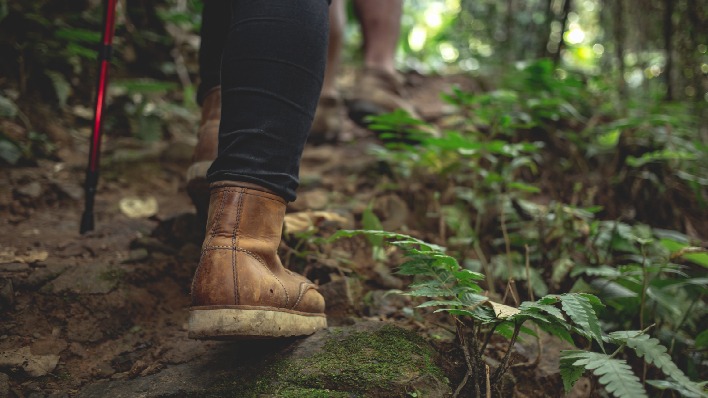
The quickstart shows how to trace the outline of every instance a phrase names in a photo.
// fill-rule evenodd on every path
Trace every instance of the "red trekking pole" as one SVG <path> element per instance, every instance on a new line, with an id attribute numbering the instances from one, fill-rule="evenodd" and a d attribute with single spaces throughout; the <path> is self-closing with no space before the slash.
<path id="1" fill-rule="evenodd" d="M 92 136 L 85 182 L 85 208 L 81 219 L 80 232 L 82 234 L 94 229 L 94 217 L 93 210 L 98 178 L 103 110 L 105 103 L 109 69 L 112 52 L 112 45 L 114 33 L 116 0 L 106 0 L 102 37 L 98 58 L 100 62 L 94 115 Z"/>

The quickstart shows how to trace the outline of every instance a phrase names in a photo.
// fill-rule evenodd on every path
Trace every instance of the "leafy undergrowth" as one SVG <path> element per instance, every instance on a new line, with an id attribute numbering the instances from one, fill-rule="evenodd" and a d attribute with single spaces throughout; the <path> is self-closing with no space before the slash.
<path id="1" fill-rule="evenodd" d="M 504 335 L 512 347 L 521 334 L 536 335 L 540 330 L 560 337 L 583 350 L 565 351 L 560 362 L 564 382 L 568 388 L 585 372 L 593 373 L 608 394 L 618 397 L 654 396 L 660 390 L 691 397 L 706 396 L 705 386 L 691 380 L 705 380 L 706 308 L 708 252 L 704 238 L 708 232 L 708 192 L 706 144 L 700 141 L 700 126 L 688 107 L 650 107 L 619 113 L 608 106 L 599 79 L 582 80 L 572 76 L 556 78 L 550 63 L 541 61 L 520 70 L 503 89 L 481 94 L 454 90 L 444 98 L 457 110 L 432 127 L 401 112 L 374 117 L 371 126 L 385 143 L 372 149 L 386 173 L 380 189 L 401 192 L 417 217 L 407 227 L 417 238 L 384 231 L 372 212 L 364 212 L 362 223 L 365 230 L 339 232 L 334 238 L 364 234 L 379 261 L 387 262 L 383 245 L 389 239 L 410 258 L 397 269 L 399 274 L 413 281 L 404 294 L 420 298 L 419 307 L 449 313 L 469 368 L 456 393 L 482 395 L 488 390 L 503 397 L 502 376 L 509 366 L 510 348 L 496 369 L 485 369 L 484 353 L 493 333 Z"/>
<path id="2" fill-rule="evenodd" d="M 417 308 L 439 307 L 435 312 L 447 312 L 453 316 L 459 339 L 467 359 L 468 371 L 455 395 L 462 392 L 468 379 L 472 377 L 475 396 L 493 391 L 500 396 L 505 395 L 501 388 L 502 377 L 508 369 L 513 346 L 522 332 L 537 337 L 537 332 L 524 326 L 527 320 L 545 332 L 575 344 L 574 337 L 579 337 L 588 348 L 584 350 L 569 350 L 561 353 L 561 376 L 568 391 L 586 370 L 592 371 L 609 393 L 616 397 L 648 397 L 643 384 L 626 359 L 616 357 L 625 347 L 629 347 L 648 364 L 652 364 L 664 374 L 666 380 L 646 380 L 652 387 L 679 391 L 683 396 L 698 397 L 705 396 L 703 385 L 691 381 L 677 366 L 657 339 L 651 338 L 642 331 L 616 331 L 606 335 L 601 329 L 601 323 L 596 314 L 595 307 L 601 307 L 602 303 L 596 296 L 585 293 L 552 294 L 535 301 L 525 301 L 515 307 L 496 302 L 484 294 L 477 282 L 484 279 L 483 275 L 461 267 L 454 258 L 444 253 L 441 247 L 404 235 L 379 231 L 362 230 L 352 231 L 343 230 L 332 236 L 332 240 L 359 235 L 384 238 L 403 250 L 408 260 L 400 265 L 399 274 L 418 277 L 417 282 L 410 285 L 406 295 L 427 298 Z M 484 360 L 484 354 L 493 332 L 509 338 L 509 347 L 500 365 L 490 374 L 489 367 Z M 605 342 L 619 347 L 611 354 L 607 354 Z"/>

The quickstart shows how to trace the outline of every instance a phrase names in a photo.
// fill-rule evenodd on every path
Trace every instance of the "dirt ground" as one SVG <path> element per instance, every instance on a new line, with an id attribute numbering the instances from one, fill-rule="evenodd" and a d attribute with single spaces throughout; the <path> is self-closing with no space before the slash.
<path id="1" fill-rule="evenodd" d="M 146 145 L 132 138 L 117 138 L 106 142 L 95 213 L 96 229 L 82 236 L 78 233 L 83 203 L 82 183 L 88 143 L 75 136 L 74 150 L 64 154 L 61 161 L 41 160 L 36 168 L 4 168 L 0 173 L 0 345 L 0 396 L 21 397 L 54 397 L 75 396 L 88 385 L 99 380 L 117 381 L 147 377 L 178 365 L 195 361 L 224 343 L 189 341 L 186 328 L 190 281 L 198 260 L 202 231 L 184 187 L 184 177 L 195 138 Z M 287 208 L 293 224 L 280 249 L 286 264 L 321 283 L 330 303 L 328 311 L 330 325 L 347 325 L 358 319 L 383 320 L 418 331 L 438 348 L 453 391 L 464 373 L 464 361 L 443 318 L 438 325 L 424 321 L 406 297 L 385 294 L 388 290 L 404 288 L 404 282 L 373 260 L 365 241 L 355 241 L 327 247 L 325 253 L 309 253 L 302 234 L 294 232 L 302 222 L 315 224 L 321 237 L 339 228 L 361 227 L 361 214 L 371 203 L 387 228 L 402 228 L 410 215 L 404 200 L 378 186 L 379 166 L 367 148 L 378 140 L 369 132 L 347 121 L 339 143 L 307 147 L 302 161 L 300 197 Z M 552 342 L 545 344 L 540 366 L 513 368 L 516 397 L 561 396 L 560 379 L 554 366 L 559 348 Z M 460 78 L 412 77 L 413 99 L 430 121 L 446 112 L 438 93 L 455 83 L 473 87 L 474 83 Z M 522 364 L 535 358 L 535 343 L 520 346 L 517 361 Z M 589 385 L 581 382 L 577 396 L 586 396 Z M 492 349 L 504 350 L 502 341 Z M 424 236 L 425 231 L 404 231 Z"/>

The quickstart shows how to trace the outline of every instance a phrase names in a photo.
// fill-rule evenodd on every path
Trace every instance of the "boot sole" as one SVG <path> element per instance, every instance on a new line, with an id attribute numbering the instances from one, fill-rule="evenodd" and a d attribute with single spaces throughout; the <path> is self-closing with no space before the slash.
<path id="1" fill-rule="evenodd" d="M 189 318 L 188 337 L 192 339 L 226 340 L 239 339 L 267 339 L 309 335 L 327 327 L 326 317 L 322 314 L 313 314 L 269 307 L 221 306 L 217 308 L 207 307 L 192 307 Z"/>
<path id="2" fill-rule="evenodd" d="M 348 117 L 361 127 L 366 128 L 372 123 L 367 120 L 368 116 L 378 115 L 390 112 L 384 108 L 365 100 L 347 100 L 346 105 L 348 109 Z"/>

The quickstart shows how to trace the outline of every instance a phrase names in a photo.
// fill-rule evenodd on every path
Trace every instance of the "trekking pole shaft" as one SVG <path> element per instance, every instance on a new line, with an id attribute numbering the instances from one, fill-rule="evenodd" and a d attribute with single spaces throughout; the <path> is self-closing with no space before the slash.
<path id="1" fill-rule="evenodd" d="M 93 212 L 94 202 L 98 180 L 103 111 L 105 103 L 106 93 L 108 82 L 108 76 L 112 51 L 112 45 L 114 33 L 116 0 L 106 0 L 102 37 L 98 57 L 100 63 L 97 86 L 97 92 L 95 103 L 92 136 L 85 182 L 84 186 L 85 190 L 85 206 L 81 221 L 80 229 L 80 233 L 85 233 L 94 229 L 94 221 Z"/>

